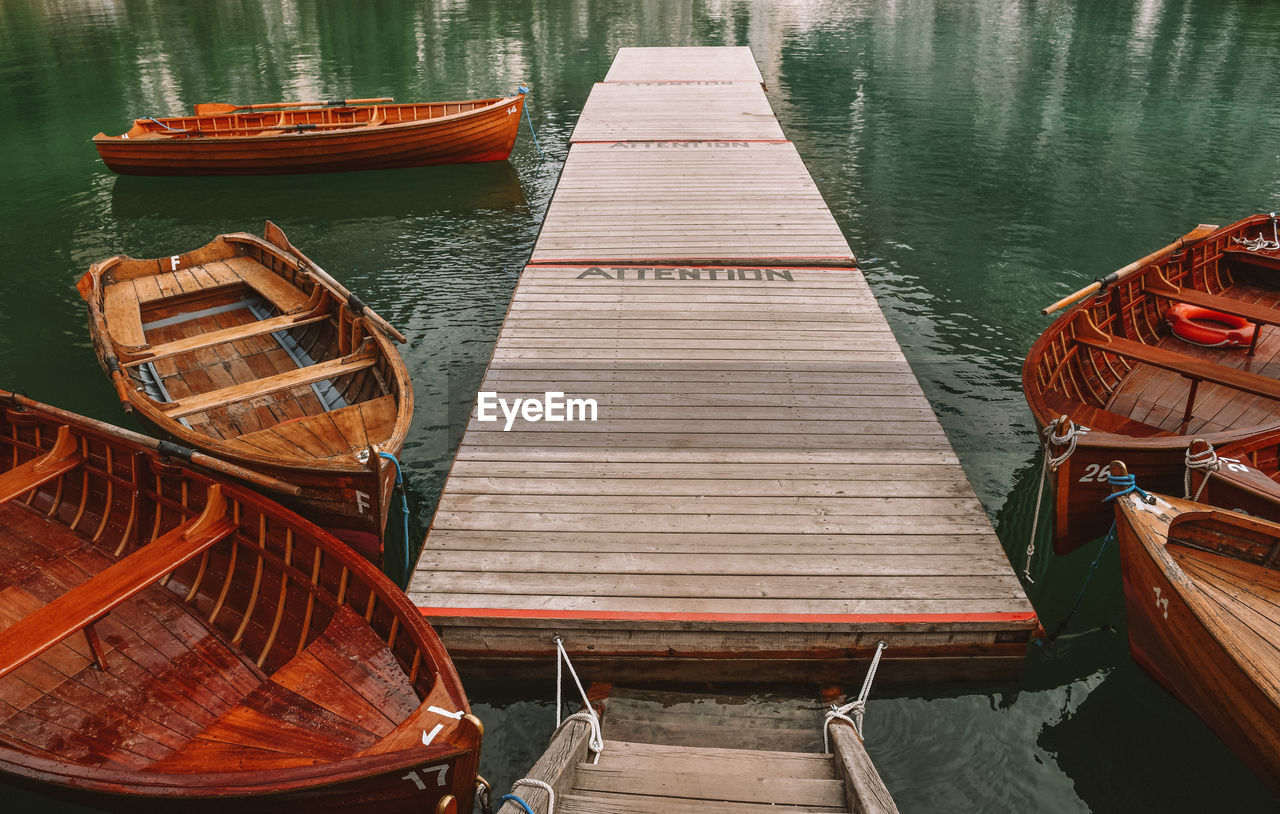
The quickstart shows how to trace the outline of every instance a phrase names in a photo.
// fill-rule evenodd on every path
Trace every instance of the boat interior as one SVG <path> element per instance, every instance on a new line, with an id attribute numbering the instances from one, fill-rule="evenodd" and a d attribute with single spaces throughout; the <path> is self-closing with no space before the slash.
<path id="1" fill-rule="evenodd" d="M 1280 252 L 1251 252 L 1232 242 L 1230 234 L 1223 234 L 1119 282 L 1075 315 L 1070 326 L 1055 337 L 1041 360 L 1036 374 L 1048 405 L 1093 428 L 1138 437 L 1161 435 L 1199 435 L 1280 423 Z M 1165 320 L 1170 305 L 1180 302 L 1244 318 L 1256 325 L 1256 337 L 1251 347 L 1202 347 L 1175 336 Z"/>
<path id="2" fill-rule="evenodd" d="M 1184 512 L 1170 523 L 1166 550 L 1211 606 L 1215 625 L 1221 628 L 1219 635 L 1230 638 L 1241 653 L 1247 653 L 1255 666 L 1273 677 L 1272 693 L 1280 693 L 1280 655 L 1280 527 L 1245 515 L 1218 510 Z"/>
<path id="3" fill-rule="evenodd" d="M 122 137 L 132 139 L 175 139 L 236 136 L 273 136 L 294 133 L 336 130 L 437 119 L 462 114 L 500 102 L 501 98 L 478 100 L 412 104 L 383 103 L 364 105 L 279 108 L 264 110 L 239 109 L 232 105 L 210 104 L 198 105 L 196 116 L 137 119 Z"/>
<path id="4" fill-rule="evenodd" d="M 366 322 L 321 286 L 302 276 L 283 259 L 253 243 L 225 241 L 207 254 L 181 259 L 176 270 L 158 270 L 156 261 L 127 261 L 103 283 L 103 313 L 120 362 L 135 389 L 146 394 L 164 415 L 207 437 L 225 442 L 241 452 L 325 459 L 367 449 L 392 435 L 397 415 L 396 375 L 372 338 L 366 334 Z M 145 274 L 126 267 L 129 263 L 145 265 Z"/>
<path id="5" fill-rule="evenodd" d="M 437 663 L 402 626 L 386 601 L 361 578 L 363 562 L 324 549 L 309 528 L 280 516 L 252 495 L 199 478 L 107 438 L 57 425 L 9 406 L 0 423 L 0 716 L 0 747 L 81 766 L 183 774 L 230 769 L 282 769 L 392 751 L 419 742 L 425 715 L 453 727 L 458 722 L 428 713 L 429 705 L 452 711 L 459 706 L 431 665 Z"/>

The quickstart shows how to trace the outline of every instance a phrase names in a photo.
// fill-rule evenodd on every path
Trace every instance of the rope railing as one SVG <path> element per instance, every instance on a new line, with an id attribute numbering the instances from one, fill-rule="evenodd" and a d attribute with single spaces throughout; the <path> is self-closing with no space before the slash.
<path id="1" fill-rule="evenodd" d="M 552 737 L 571 721 L 584 720 L 590 725 L 590 732 L 587 747 L 592 756 L 592 765 L 597 765 L 603 748 L 602 730 L 599 717 L 592 705 L 565 649 L 562 638 L 557 635 L 553 638 L 556 649 L 556 727 Z M 555 795 L 553 787 L 544 781 L 526 777 L 515 781 L 512 786 L 512 792 L 500 798 L 499 804 L 510 801 L 521 807 L 528 814 L 537 814 L 527 802 L 514 792 L 523 785 L 541 789 L 547 792 L 548 798 L 547 814 L 555 814 Z M 563 703 L 563 667 L 567 667 L 581 698 L 584 707 L 582 711 L 561 718 Z"/>
<path id="2" fill-rule="evenodd" d="M 830 754 L 829 727 L 834 720 L 842 720 L 853 726 L 860 739 L 863 737 L 863 723 L 865 712 L 865 707 L 883 652 L 887 647 L 887 642 L 879 641 L 858 696 L 855 700 L 842 706 L 832 705 L 825 715 L 823 725 L 823 734 L 824 754 Z M 849 717 L 851 712 L 853 717 Z"/>

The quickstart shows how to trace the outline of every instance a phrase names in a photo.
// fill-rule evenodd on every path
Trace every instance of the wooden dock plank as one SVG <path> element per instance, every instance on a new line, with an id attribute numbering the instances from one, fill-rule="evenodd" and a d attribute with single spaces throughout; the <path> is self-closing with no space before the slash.
<path id="1" fill-rule="evenodd" d="M 605 78 L 606 82 L 650 81 L 691 82 L 748 82 L 761 83 L 763 79 L 749 47 L 624 47 L 619 49 Z"/>
<path id="2" fill-rule="evenodd" d="M 775 118 L 761 85 L 754 83 L 727 85 L 628 82 L 624 83 L 599 83 L 593 87 L 570 139 L 570 142 L 640 140 L 784 140 L 783 132 Z"/>
<path id="3" fill-rule="evenodd" d="M 584 262 L 685 262 L 703 265 L 729 265 L 749 258 L 753 265 L 852 265 L 854 256 L 793 145 L 789 143 L 667 142 L 578 143 L 572 146 L 532 255 L 533 263 Z"/>

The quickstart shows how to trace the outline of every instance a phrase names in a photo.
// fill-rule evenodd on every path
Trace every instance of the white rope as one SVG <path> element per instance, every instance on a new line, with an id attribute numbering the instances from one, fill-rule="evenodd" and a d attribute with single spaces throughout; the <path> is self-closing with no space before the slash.
<path id="1" fill-rule="evenodd" d="M 860 739 L 863 735 L 863 723 L 866 702 L 883 652 L 888 644 L 881 639 L 878 644 L 858 697 L 853 701 L 843 706 L 832 704 L 825 716 L 823 726 L 824 754 L 830 754 L 829 727 L 832 721 L 843 720 L 853 726 Z M 848 717 L 851 712 L 853 717 Z"/>
<path id="2" fill-rule="evenodd" d="M 1054 472 L 1070 457 L 1077 447 L 1079 436 L 1088 431 L 1087 427 L 1080 426 L 1068 419 L 1066 429 L 1059 435 L 1059 419 L 1055 418 L 1048 423 L 1042 432 L 1043 438 L 1043 462 L 1041 476 L 1037 491 L 1037 495 L 1032 527 L 1026 553 L 1023 575 L 1028 583 L 1035 584 L 1030 572 L 1035 552 L 1036 539 L 1041 513 L 1043 496 L 1050 472 Z M 1051 455 L 1052 448 L 1066 446 L 1066 450 L 1059 455 Z"/>
<path id="3" fill-rule="evenodd" d="M 1245 247 L 1249 251 L 1273 251 L 1280 250 L 1280 230 L 1278 230 L 1276 212 L 1270 213 L 1273 227 L 1273 239 L 1269 240 L 1264 237 L 1261 231 L 1256 239 L 1252 239 L 1237 237 L 1232 238 L 1234 242 Z"/>
<path id="4" fill-rule="evenodd" d="M 514 782 L 512 786 L 512 791 L 524 784 L 525 785 L 540 788 L 546 791 L 548 795 L 548 805 L 547 814 L 554 814 L 555 808 L 555 804 L 554 789 L 547 783 L 539 780 L 527 778 L 522 778 Z"/>
<path id="5" fill-rule="evenodd" d="M 1184 475 L 1184 498 L 1198 502 L 1208 482 L 1211 473 L 1219 471 L 1221 465 L 1218 457 L 1213 447 L 1206 442 L 1206 450 L 1199 453 L 1192 453 L 1192 447 L 1188 447 L 1185 458 L 1186 469 Z M 1203 474 L 1202 479 L 1193 497 L 1191 493 L 1192 470 L 1200 470 Z"/>
<path id="6" fill-rule="evenodd" d="M 586 718 L 590 722 L 591 733 L 587 747 L 593 756 L 592 765 L 597 764 L 603 747 L 602 732 L 599 718 L 589 700 L 564 647 L 562 638 L 557 635 L 553 639 L 557 649 L 556 678 L 556 715 L 557 731 L 566 721 Z M 562 722 L 560 717 L 562 708 L 562 664 L 567 666 L 581 697 L 585 710 L 568 717 Z"/>

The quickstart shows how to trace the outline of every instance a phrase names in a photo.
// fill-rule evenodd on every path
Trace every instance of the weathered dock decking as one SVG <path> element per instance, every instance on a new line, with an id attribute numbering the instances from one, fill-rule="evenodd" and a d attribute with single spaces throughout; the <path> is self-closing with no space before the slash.
<path id="1" fill-rule="evenodd" d="M 564 814 L 704 814 L 750 814 L 754 812 L 896 814 L 897 809 L 852 725 L 839 719 L 830 725 L 831 755 L 823 752 L 824 718 L 818 700 L 742 698 L 661 693 L 611 688 L 596 708 L 602 709 L 603 749 L 594 763 L 588 751 L 589 724 L 580 718 L 568 722 L 556 733 L 546 752 L 526 776 L 551 786 L 557 812 Z M 536 811 L 549 811 L 549 794 L 541 787 L 523 784 L 513 791 Z M 519 814 L 525 809 L 509 800 L 498 814 Z"/>
<path id="2" fill-rule="evenodd" d="M 647 679 L 840 680 L 863 666 L 881 638 L 892 647 L 882 673 L 890 679 L 996 677 L 1016 672 L 1037 621 L 992 528 L 820 194 L 791 144 L 748 141 L 722 105 L 723 131 L 708 136 L 696 122 L 683 142 L 679 116 L 695 121 L 706 101 L 684 92 L 700 71 L 725 85 L 697 85 L 699 89 L 761 87 L 747 49 L 700 49 L 655 60 L 642 49 L 622 49 L 609 81 L 643 83 L 655 106 L 681 115 L 655 120 L 651 110 L 589 103 L 578 130 L 532 258 L 517 287 L 481 390 L 510 401 L 553 393 L 596 402 L 596 421 L 482 421 L 473 413 L 409 588 L 410 596 L 436 626 L 463 672 L 512 675 L 522 664 L 549 664 L 558 632 L 582 671 L 593 676 L 642 675 Z M 758 127 L 758 102 L 737 94 L 751 128 Z M 634 141 L 595 142 L 610 127 Z"/>

